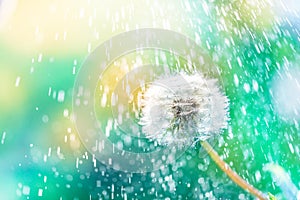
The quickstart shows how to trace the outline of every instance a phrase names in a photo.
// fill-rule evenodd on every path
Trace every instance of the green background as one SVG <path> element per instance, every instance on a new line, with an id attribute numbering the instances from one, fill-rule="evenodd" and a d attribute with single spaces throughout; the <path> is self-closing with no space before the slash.
<path id="1" fill-rule="evenodd" d="M 230 127 L 221 135 L 215 149 L 228 164 L 244 178 L 262 191 L 280 195 L 281 191 L 276 185 L 269 172 L 262 170 L 267 163 L 275 163 L 283 167 L 298 188 L 300 184 L 299 145 L 300 139 L 297 119 L 293 122 L 283 120 L 276 112 L 270 91 L 273 79 L 288 61 L 299 70 L 298 57 L 300 52 L 299 31 L 299 18 L 292 15 L 286 16 L 264 1 L 254 3 L 235 1 L 166 1 L 162 2 L 138 1 L 116 1 L 112 3 L 93 1 L 81 1 L 77 4 L 71 1 L 55 2 L 46 1 L 38 3 L 34 1 L 18 2 L 15 11 L 0 33 L 0 139 L 4 139 L 0 146 L 0 191 L 3 199 L 125 199 L 166 199 L 211 199 L 211 194 L 218 199 L 252 199 L 252 197 L 233 183 L 229 179 L 208 156 L 202 158 L 197 155 L 201 147 L 190 149 L 179 159 L 176 166 L 170 166 L 165 170 L 142 174 L 123 173 L 107 168 L 99 162 L 94 160 L 81 143 L 72 120 L 72 88 L 77 74 L 85 59 L 93 49 L 116 34 L 139 28 L 162 28 L 180 32 L 198 42 L 220 69 L 220 77 L 223 81 L 224 90 L 230 101 Z M 59 91 L 64 92 L 64 101 L 58 101 Z M 250 92 L 245 91 L 244 84 L 249 84 Z M 238 76 L 239 84 L 234 84 L 234 76 Z M 57 32 L 60 39 L 54 39 Z M 19 76 L 20 84 L 15 85 Z M 54 5 L 57 13 L 52 13 Z M 290 145 L 295 150 L 291 153 Z M 257 83 L 257 91 L 253 89 Z M 66 40 L 63 33 L 67 32 Z"/>

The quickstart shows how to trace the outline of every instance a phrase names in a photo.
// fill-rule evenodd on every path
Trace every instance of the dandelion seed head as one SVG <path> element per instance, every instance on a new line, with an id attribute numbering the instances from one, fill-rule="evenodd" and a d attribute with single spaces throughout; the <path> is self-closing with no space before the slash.
<path id="1" fill-rule="evenodd" d="M 205 78 L 202 74 L 198 73 L 191 75 L 181 72 L 179 73 L 174 75 L 165 75 L 160 77 L 149 85 L 145 92 L 141 101 L 142 110 L 141 111 L 142 115 L 140 122 L 143 131 L 147 138 L 156 141 L 161 145 L 176 145 L 176 147 L 181 148 L 188 145 L 188 146 L 199 140 L 205 140 L 221 133 L 222 129 L 226 128 L 229 119 L 228 114 L 228 108 L 229 102 L 227 97 L 221 91 L 217 84 L 217 80 Z"/>

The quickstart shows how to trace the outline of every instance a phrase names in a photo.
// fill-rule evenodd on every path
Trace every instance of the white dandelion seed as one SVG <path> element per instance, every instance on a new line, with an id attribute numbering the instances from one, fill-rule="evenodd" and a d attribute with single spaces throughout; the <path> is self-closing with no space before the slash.
<path id="1" fill-rule="evenodd" d="M 229 119 L 228 114 L 229 100 L 221 91 L 217 84 L 217 80 L 205 78 L 199 73 L 191 75 L 181 72 L 175 75 L 163 76 L 155 81 L 147 88 L 141 101 L 141 112 L 142 116 L 140 122 L 142 129 L 146 136 L 161 145 L 170 145 L 179 148 L 192 144 L 200 140 L 201 145 L 207 152 L 214 161 L 235 183 L 261 200 L 269 199 L 266 195 L 248 183 L 234 171 L 230 167 L 227 163 L 223 161 L 206 140 L 211 137 L 219 134 L 227 125 Z"/>
<path id="2" fill-rule="evenodd" d="M 139 123 L 143 125 L 142 130 L 148 138 L 155 140 L 161 145 L 176 145 L 176 147 L 181 148 L 186 145 L 190 145 L 194 142 L 200 140 L 205 140 L 220 133 L 227 126 L 228 116 L 228 99 L 220 90 L 215 79 L 207 79 L 199 73 L 190 76 L 182 72 L 175 75 L 163 76 L 154 81 L 144 93 L 144 97 L 141 101 L 142 109 L 142 117 Z"/>

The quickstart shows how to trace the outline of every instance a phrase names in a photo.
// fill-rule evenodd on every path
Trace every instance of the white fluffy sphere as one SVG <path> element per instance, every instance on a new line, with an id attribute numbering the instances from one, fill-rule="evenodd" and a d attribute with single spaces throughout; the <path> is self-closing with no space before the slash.
<path id="1" fill-rule="evenodd" d="M 179 148 L 188 145 L 190 145 L 199 140 L 205 140 L 208 138 L 220 133 L 223 128 L 226 128 L 228 120 L 228 98 L 221 92 L 216 79 L 206 79 L 202 74 L 198 73 L 191 75 L 181 72 L 174 75 L 162 76 L 152 83 L 147 88 L 141 101 L 142 111 L 142 116 L 140 120 L 144 134 L 149 138 L 154 140 L 161 145 L 175 145 Z"/>

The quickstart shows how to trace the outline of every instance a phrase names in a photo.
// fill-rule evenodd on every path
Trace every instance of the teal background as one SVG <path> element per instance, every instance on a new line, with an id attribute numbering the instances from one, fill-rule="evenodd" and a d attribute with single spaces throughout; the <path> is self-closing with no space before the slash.
<path id="1" fill-rule="evenodd" d="M 180 158 L 176 166 L 170 166 L 165 170 L 142 174 L 134 174 L 115 171 L 94 160 L 81 143 L 72 120 L 72 88 L 79 69 L 90 52 L 104 41 L 119 33 L 144 27 L 163 28 L 180 32 L 196 41 L 201 42 L 200 48 L 205 49 L 212 59 L 221 69 L 220 77 L 223 81 L 224 90 L 230 101 L 230 127 L 221 135 L 215 149 L 228 164 L 244 178 L 262 191 L 280 195 L 281 191 L 276 185 L 269 172 L 263 171 L 263 166 L 268 163 L 275 163 L 283 167 L 297 187 L 300 188 L 299 135 L 298 121 L 288 123 L 275 112 L 270 91 L 272 79 L 287 61 L 299 69 L 298 59 L 300 51 L 299 38 L 300 19 L 292 15 L 285 15 L 263 1 L 254 4 L 225 1 L 170 1 L 160 2 L 138 1 L 106 3 L 101 1 L 79 1 L 77 5 L 70 1 L 56 2 L 45 1 L 38 3 L 34 1 L 22 2 L 20 1 L 9 21 L 0 30 L 0 139 L 4 139 L 0 146 L 0 187 L 1 199 L 154 199 L 196 199 L 200 198 L 207 199 L 212 195 L 219 199 L 254 199 L 233 183 L 229 179 L 208 156 L 204 157 L 198 156 L 201 146 L 190 149 Z M 60 103 L 57 98 L 59 91 L 64 91 L 64 100 Z M 248 94 L 243 87 L 246 82 L 252 88 Z M 234 85 L 234 74 L 239 78 L 239 86 Z M 57 14 L 51 13 L 54 4 L 57 8 Z M 258 85 L 258 91 L 253 90 L 254 80 Z M 81 9 L 85 10 L 84 18 L 80 18 Z M 89 16 L 92 16 L 93 24 L 89 26 Z M 59 39 L 55 41 L 55 33 L 59 33 Z M 17 77 L 20 77 L 20 84 L 16 86 Z M 295 148 L 293 154 L 288 146 Z M 243 105 L 247 114 L 242 113 Z M 64 32 L 68 33 L 64 41 Z M 39 31 L 35 33 L 38 25 Z"/>

